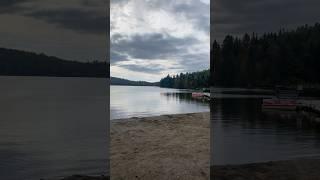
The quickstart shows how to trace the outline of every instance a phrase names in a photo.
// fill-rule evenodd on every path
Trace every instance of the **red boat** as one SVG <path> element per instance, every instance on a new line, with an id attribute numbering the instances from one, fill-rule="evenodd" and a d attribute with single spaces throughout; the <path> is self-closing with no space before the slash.
<path id="1" fill-rule="evenodd" d="M 200 92 L 193 92 L 192 95 L 192 97 L 203 97 L 204 95 L 204 93 Z"/>
<path id="2" fill-rule="evenodd" d="M 202 99 L 210 99 L 210 93 L 195 92 L 193 92 L 192 95 L 193 98 Z"/>
<path id="3" fill-rule="evenodd" d="M 283 99 L 276 98 L 272 99 L 263 99 L 262 107 L 264 108 L 271 109 L 275 109 L 292 110 L 296 110 L 297 105 L 297 101 L 293 99 Z"/>
<path id="4" fill-rule="evenodd" d="M 276 92 L 276 98 L 268 99 L 263 99 L 262 106 L 263 108 L 270 109 L 291 110 L 296 110 L 297 106 L 297 103 L 298 95 L 297 91 L 292 89 L 280 87 L 277 87 Z"/>

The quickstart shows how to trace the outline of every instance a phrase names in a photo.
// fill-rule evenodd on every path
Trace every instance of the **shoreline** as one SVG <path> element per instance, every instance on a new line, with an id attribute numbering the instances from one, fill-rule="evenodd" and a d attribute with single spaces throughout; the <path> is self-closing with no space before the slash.
<path id="1" fill-rule="evenodd" d="M 110 171 L 110 176 L 91 177 L 83 175 L 75 175 L 61 179 L 66 180 L 102 179 L 100 180 L 119 179 L 152 179 L 156 180 L 165 179 L 206 179 L 213 178 L 216 180 L 245 180 L 249 179 L 262 180 L 276 179 L 283 180 L 299 179 L 316 180 L 320 175 L 320 157 L 314 157 L 284 160 L 231 165 L 222 165 L 210 166 L 210 118 L 210 112 L 205 112 L 201 113 L 173 114 L 148 117 L 136 117 L 120 119 L 115 119 L 110 122 L 111 128 Z"/>
<path id="2" fill-rule="evenodd" d="M 166 179 L 209 179 L 210 175 L 210 167 L 209 163 L 210 159 L 210 112 L 204 113 L 193 113 L 185 114 L 165 115 L 149 117 L 131 118 L 112 120 L 110 131 L 111 140 L 110 157 L 110 175 L 111 179 L 151 179 L 155 180 Z"/>
<path id="3" fill-rule="evenodd" d="M 269 179 L 286 180 L 298 179 L 305 180 L 318 180 L 320 176 L 320 158 L 318 157 L 313 158 L 315 159 L 307 158 L 296 159 L 290 160 L 272 161 L 266 162 L 235 165 L 231 165 L 211 166 L 210 168 L 211 174 L 211 178 L 218 180 L 235 180 L 233 179 L 242 180 L 252 179 L 257 180 L 271 180 Z"/>
<path id="4" fill-rule="evenodd" d="M 136 116 L 124 118 L 110 119 L 110 124 L 114 123 L 123 122 L 124 122 L 141 121 L 150 119 L 153 120 L 160 120 L 158 121 L 162 120 L 162 121 L 164 120 L 160 118 L 163 116 L 166 116 L 170 118 L 171 117 L 176 116 L 191 115 L 191 116 L 195 114 L 199 114 L 210 113 L 210 111 L 206 111 L 208 112 L 202 112 L 188 113 L 184 113 L 170 114 L 166 114 L 151 116 L 144 116 L 138 117 Z"/>

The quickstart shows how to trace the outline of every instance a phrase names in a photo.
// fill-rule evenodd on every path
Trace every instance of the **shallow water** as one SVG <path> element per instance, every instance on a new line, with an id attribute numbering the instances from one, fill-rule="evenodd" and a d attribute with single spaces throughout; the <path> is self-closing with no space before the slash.
<path id="1" fill-rule="evenodd" d="M 108 103 L 106 79 L 88 78 L 23 77 L 0 77 L 0 118 L 0 175 L 1 179 L 12 180 L 49 178 L 60 176 L 69 176 L 75 174 L 107 174 L 107 121 L 108 117 L 107 113 Z"/>
<path id="2" fill-rule="evenodd" d="M 209 103 L 201 100 L 196 100 L 191 97 L 191 92 L 186 90 L 171 89 L 165 88 L 142 86 L 111 86 L 110 93 L 110 97 L 111 119 L 116 119 L 134 117 L 141 117 L 154 116 L 168 114 L 179 114 L 186 113 L 205 112 L 209 112 Z"/>
<path id="3" fill-rule="evenodd" d="M 307 121 L 302 121 L 295 112 L 275 111 L 266 111 L 261 109 L 261 104 L 262 98 L 242 98 L 217 98 L 213 101 L 211 109 L 211 149 L 212 147 L 211 165 L 239 164 L 248 163 L 291 159 L 320 156 L 320 127 Z"/>

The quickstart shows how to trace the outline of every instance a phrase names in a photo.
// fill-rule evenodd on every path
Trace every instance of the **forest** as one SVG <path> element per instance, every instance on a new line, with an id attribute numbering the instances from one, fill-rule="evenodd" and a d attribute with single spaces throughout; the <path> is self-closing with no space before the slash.
<path id="1" fill-rule="evenodd" d="M 256 33 L 248 34 L 244 34 L 241 38 L 227 35 L 221 44 L 214 40 L 211 51 L 211 70 L 212 76 L 210 79 L 211 85 L 225 87 L 264 87 L 266 88 L 278 85 L 285 85 L 290 86 L 299 85 L 318 86 L 320 83 L 320 24 L 318 23 L 311 26 L 307 25 L 301 26 L 293 30 L 282 29 L 275 33 L 266 33 L 258 36 Z"/>
<path id="2" fill-rule="evenodd" d="M 117 85 L 134 86 L 159 86 L 159 83 L 158 82 L 154 82 L 138 81 L 133 81 L 121 78 L 114 77 L 110 77 L 110 84 L 113 85 Z"/>
<path id="3" fill-rule="evenodd" d="M 10 49 L 0 48 L 0 75 L 13 76 L 45 76 L 68 77 L 109 77 L 109 65 L 105 62 L 94 61 L 88 62 L 83 62 L 64 60 L 56 57 L 50 56 L 43 54 L 38 54 L 36 53 L 17 50 Z"/>
<path id="4" fill-rule="evenodd" d="M 175 75 L 172 76 L 168 75 L 164 78 L 161 79 L 159 84 L 161 88 L 162 87 L 168 88 L 187 89 L 209 88 L 210 73 L 210 71 L 208 70 L 203 70 L 203 71 L 188 73 L 182 73 Z"/>

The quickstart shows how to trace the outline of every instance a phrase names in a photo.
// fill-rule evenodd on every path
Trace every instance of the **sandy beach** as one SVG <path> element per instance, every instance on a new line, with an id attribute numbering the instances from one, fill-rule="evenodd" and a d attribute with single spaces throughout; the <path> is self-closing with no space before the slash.
<path id="1" fill-rule="evenodd" d="M 173 115 L 167 115 L 143 118 L 135 118 L 116 120 L 111 121 L 111 147 L 110 151 L 111 157 L 110 176 L 112 180 L 125 179 L 158 180 L 162 179 L 175 180 L 198 180 L 207 180 L 210 176 L 210 168 L 209 164 L 210 154 L 210 126 L 209 122 L 210 112 L 206 113 L 200 113 Z"/>

